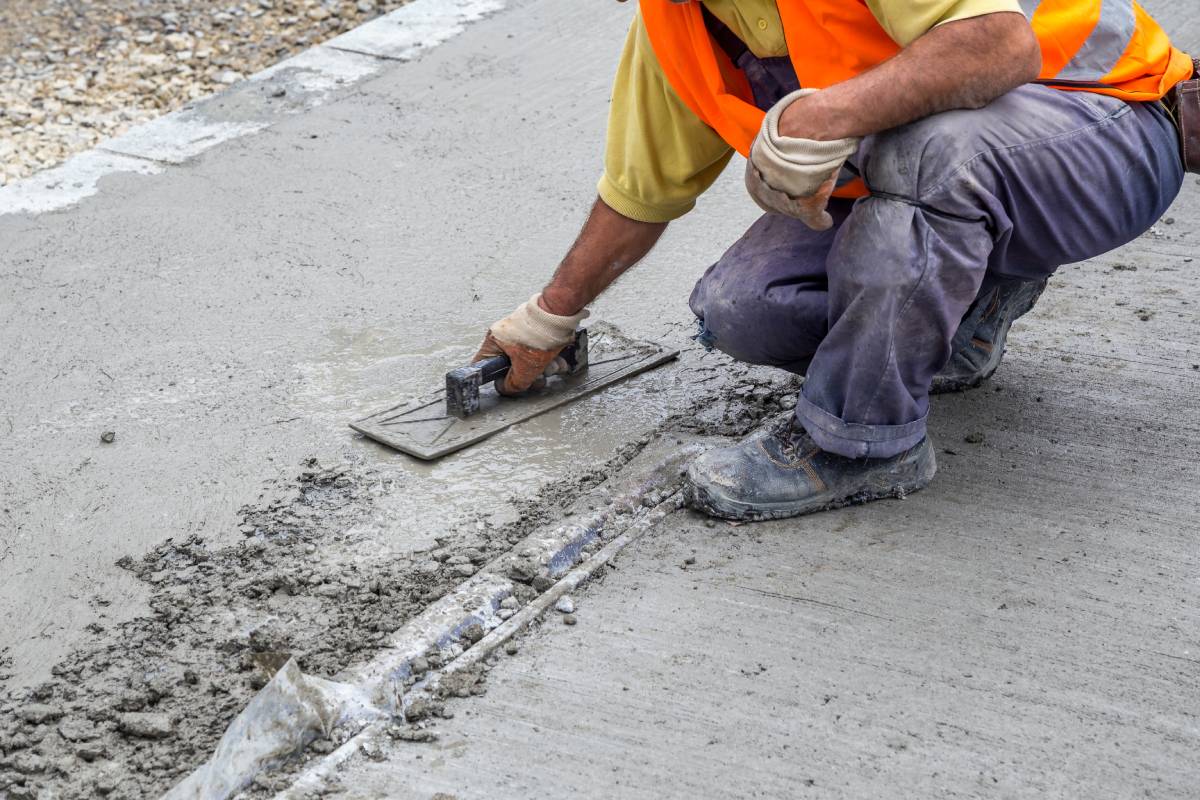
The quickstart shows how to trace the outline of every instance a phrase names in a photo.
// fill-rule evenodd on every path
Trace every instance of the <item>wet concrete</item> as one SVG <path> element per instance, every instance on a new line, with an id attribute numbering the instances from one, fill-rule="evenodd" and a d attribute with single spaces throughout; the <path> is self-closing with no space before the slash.
<path id="1" fill-rule="evenodd" d="M 1193 595 L 1199 577 L 1196 438 L 1200 431 L 1200 324 L 1196 314 L 1200 181 L 1190 177 L 1179 201 L 1154 229 L 1124 249 L 1058 272 L 1035 311 L 1017 324 L 998 376 L 974 392 L 936 398 L 930 423 L 942 471 L 929 488 L 908 498 L 787 521 L 730 526 L 679 511 L 621 555 L 605 577 L 574 596 L 576 625 L 567 627 L 554 614 L 489 670 L 485 695 L 447 703 L 450 715 L 427 726 L 424 739 L 397 738 L 358 759 L 322 787 L 330 795 L 356 800 L 381 798 L 612 797 L 1193 797 L 1200 773 L 1194 754 L 1200 746 L 1200 610 Z"/>
<path id="2" fill-rule="evenodd" d="M 395 486 L 365 525 L 377 541 L 399 551 L 447 530 L 464 510 L 489 507 L 601 452 L 664 415 L 670 403 L 652 376 L 624 390 L 620 404 L 584 401 L 446 463 L 422 467 L 352 435 L 345 422 L 437 384 L 445 369 L 469 358 L 483 325 L 514 307 L 553 266 L 576 230 L 597 173 L 612 56 L 626 16 L 606 8 L 576 15 L 570 25 L 602 24 L 575 52 L 573 80 L 558 80 L 554 42 L 567 22 L 544 6 L 527 4 L 507 14 L 304 115 L 282 120 L 262 134 L 222 144 L 185 166 L 157 175 L 104 178 L 101 193 L 59 213 L 0 216 L 4 374 L 0 485 L 4 534 L 0 542 L 0 648 L 16 685 L 35 682 L 97 622 L 107 626 L 144 609 L 145 591 L 113 564 L 123 555 L 139 555 L 166 538 L 199 535 L 215 544 L 236 542 L 240 508 L 291 491 L 304 460 L 375 466 Z M 686 311 L 665 272 L 695 272 L 700 263 L 677 256 L 669 265 L 652 265 L 601 307 L 621 310 L 609 317 L 644 336 L 684 338 L 646 311 L 653 298 Z M 508 37 L 523 25 L 540 32 L 520 49 Z M 512 198 L 520 196 L 519 223 L 514 225 Z"/>
<path id="3" fill-rule="evenodd" d="M 709 359 L 693 349 L 683 286 L 755 215 L 725 189 L 733 213 L 719 225 L 690 220 L 667 238 L 678 245 L 629 276 L 596 309 L 630 335 L 691 349 L 706 395 L 684 384 L 678 367 L 656 371 L 537 419 L 443 462 L 423 466 L 350 433 L 346 422 L 439 384 L 444 370 L 469 358 L 485 325 L 517 305 L 552 268 L 577 230 L 597 175 L 612 62 L 630 11 L 597 7 L 565 19 L 546 2 L 522 2 L 414 62 L 397 66 L 314 109 L 156 174 L 104 177 L 97 195 L 50 214 L 0 216 L 0 339 L 4 340 L 0 532 L 0 748 L 3 791 L 40 786 L 68 796 L 144 796 L 165 788 L 207 757 L 215 740 L 285 653 L 324 676 L 368 658 L 383 636 L 459 581 L 449 552 L 491 552 L 572 492 L 573 482 L 689 402 L 718 395 Z M 577 48 L 571 82 L 560 81 L 561 39 L 567 29 L 589 34 Z M 157 714 L 161 738 L 141 739 L 122 723 L 126 714 Z M 25 707 L 49 706 L 55 716 L 31 723 L 19 715 Z M 88 728 L 83 745 L 60 732 Z"/>
<path id="4" fill-rule="evenodd" d="M 547 415 L 447 461 L 426 467 L 351 435 L 344 422 L 435 385 L 446 368 L 469 357 L 482 325 L 514 307 L 548 274 L 578 227 L 599 167 L 609 79 L 630 9 L 603 3 L 562 14 L 550 0 L 522 0 L 412 63 L 395 66 L 319 107 L 155 175 L 104 178 L 98 195 L 57 213 L 0 217 L 0 338 L 7 344 L 0 385 L 0 670 L 22 716 L 0 724 L 6 779 L 14 768 L 85 795 L 144 796 L 198 763 L 280 653 L 298 654 L 307 669 L 327 675 L 368 658 L 380 637 L 455 583 L 450 553 L 500 550 L 532 520 L 548 520 L 594 478 L 579 476 L 680 409 L 741 415 L 747 396 L 729 393 L 722 360 L 690 350 L 682 363 Z M 778 793 L 822 780 L 849 797 L 901 782 L 932 793 L 1071 793 L 1070 784 L 1175 794 L 1194 777 L 1185 751 L 1195 749 L 1195 612 L 1195 441 L 1200 337 L 1194 311 L 1198 190 L 1193 180 L 1165 223 L 1126 250 L 1062 272 L 1033 316 L 1021 324 L 997 382 L 981 391 L 937 402 L 942 472 L 932 488 L 908 501 L 757 528 L 708 528 L 683 515 L 653 534 L 609 579 L 578 598 L 577 627 L 555 626 L 492 672 L 490 695 L 464 703 L 433 752 L 404 740 L 383 766 L 349 773 L 351 796 L 523 796 L 531 793 L 701 795 L 735 764 L 756 764 L 731 794 Z M 689 283 L 754 217 L 733 171 L 595 310 L 629 334 L 687 348 Z M 147 728 L 166 738 L 133 739 L 123 714 L 168 714 Z M 1122 777 L 1089 764 L 1131 764 Z M 704 433 L 738 433 L 710 420 Z M 1185 24 L 1178 3 L 1163 18 Z"/>

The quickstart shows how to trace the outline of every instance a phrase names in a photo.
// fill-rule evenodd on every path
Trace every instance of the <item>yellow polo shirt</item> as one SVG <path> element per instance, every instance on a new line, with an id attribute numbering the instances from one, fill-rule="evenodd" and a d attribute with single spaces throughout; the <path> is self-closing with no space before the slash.
<path id="1" fill-rule="evenodd" d="M 597 188 L 604 202 L 626 217 L 647 222 L 668 222 L 690 211 L 699 196 L 716 180 L 734 151 L 678 98 L 660 69 L 639 12 L 631 26 L 614 83 L 607 133 L 604 173 Z M 887 33 L 901 46 L 906 46 L 936 25 L 997 12 L 1022 12 L 1018 0 L 864 0 Z M 787 45 L 775 0 L 702 0 L 710 12 L 729 27 L 759 58 L 787 55 Z"/>

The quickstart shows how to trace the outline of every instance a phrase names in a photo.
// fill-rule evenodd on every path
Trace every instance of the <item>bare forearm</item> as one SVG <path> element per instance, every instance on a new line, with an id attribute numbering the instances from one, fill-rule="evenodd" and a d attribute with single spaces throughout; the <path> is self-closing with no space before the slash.
<path id="1" fill-rule="evenodd" d="M 780 133 L 789 137 L 825 140 L 868 135 L 948 110 L 980 107 L 1038 76 L 1041 66 L 1040 51 L 1036 37 L 1024 16 L 1014 13 L 998 13 L 945 24 L 930 31 L 889 61 L 854 78 L 804 98 L 787 108 L 780 120 Z"/>
<path id="2" fill-rule="evenodd" d="M 624 272 L 643 258 L 660 238 L 667 223 L 644 223 L 625 217 L 597 199 L 579 235 L 542 294 L 541 303 L 551 313 L 563 315 L 575 314 L 591 302 Z"/>

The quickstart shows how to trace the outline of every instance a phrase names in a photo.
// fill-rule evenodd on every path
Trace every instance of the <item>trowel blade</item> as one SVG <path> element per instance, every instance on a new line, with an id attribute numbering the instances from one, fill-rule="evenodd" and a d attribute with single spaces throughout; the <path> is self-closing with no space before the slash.
<path id="1" fill-rule="evenodd" d="M 434 460 L 479 442 L 514 425 L 675 359 L 679 353 L 649 342 L 628 339 L 614 332 L 605 335 L 596 330 L 591 343 L 590 363 L 586 372 L 573 376 L 549 377 L 545 387 L 518 398 L 500 397 L 490 385 L 480 391 L 480 411 L 464 419 L 446 415 L 445 387 L 418 399 L 391 407 L 350 424 L 351 428 L 380 443 L 424 460 Z"/>

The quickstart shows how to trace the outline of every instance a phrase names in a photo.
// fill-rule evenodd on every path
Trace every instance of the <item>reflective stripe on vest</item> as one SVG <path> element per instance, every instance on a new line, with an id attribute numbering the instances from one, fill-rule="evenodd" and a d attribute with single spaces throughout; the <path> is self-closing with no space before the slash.
<path id="1" fill-rule="evenodd" d="M 1175 85 L 1191 76 L 1193 67 L 1190 58 L 1173 46 L 1163 29 L 1133 0 L 1019 0 L 1043 49 L 1043 69 L 1038 81 L 1061 89 L 1092 91 L 1134 101 L 1158 101 Z M 754 106 L 746 79 L 711 40 L 704 25 L 699 0 L 680 4 L 667 0 L 640 0 L 641 14 L 663 74 L 682 101 L 729 144 L 746 156 L 764 114 Z M 858 75 L 895 55 L 900 50 L 862 0 L 776 0 L 789 53 L 802 87 L 824 88 Z M 837 193 L 842 196 L 861 196 L 862 186 Z"/>
<path id="2" fill-rule="evenodd" d="M 1162 28 L 1133 0 L 1020 0 L 1020 4 L 1042 45 L 1043 69 L 1038 81 L 1057 87 L 1091 90 L 1136 101 L 1158 100 L 1177 83 L 1187 77 L 1187 56 L 1173 47 Z"/>

